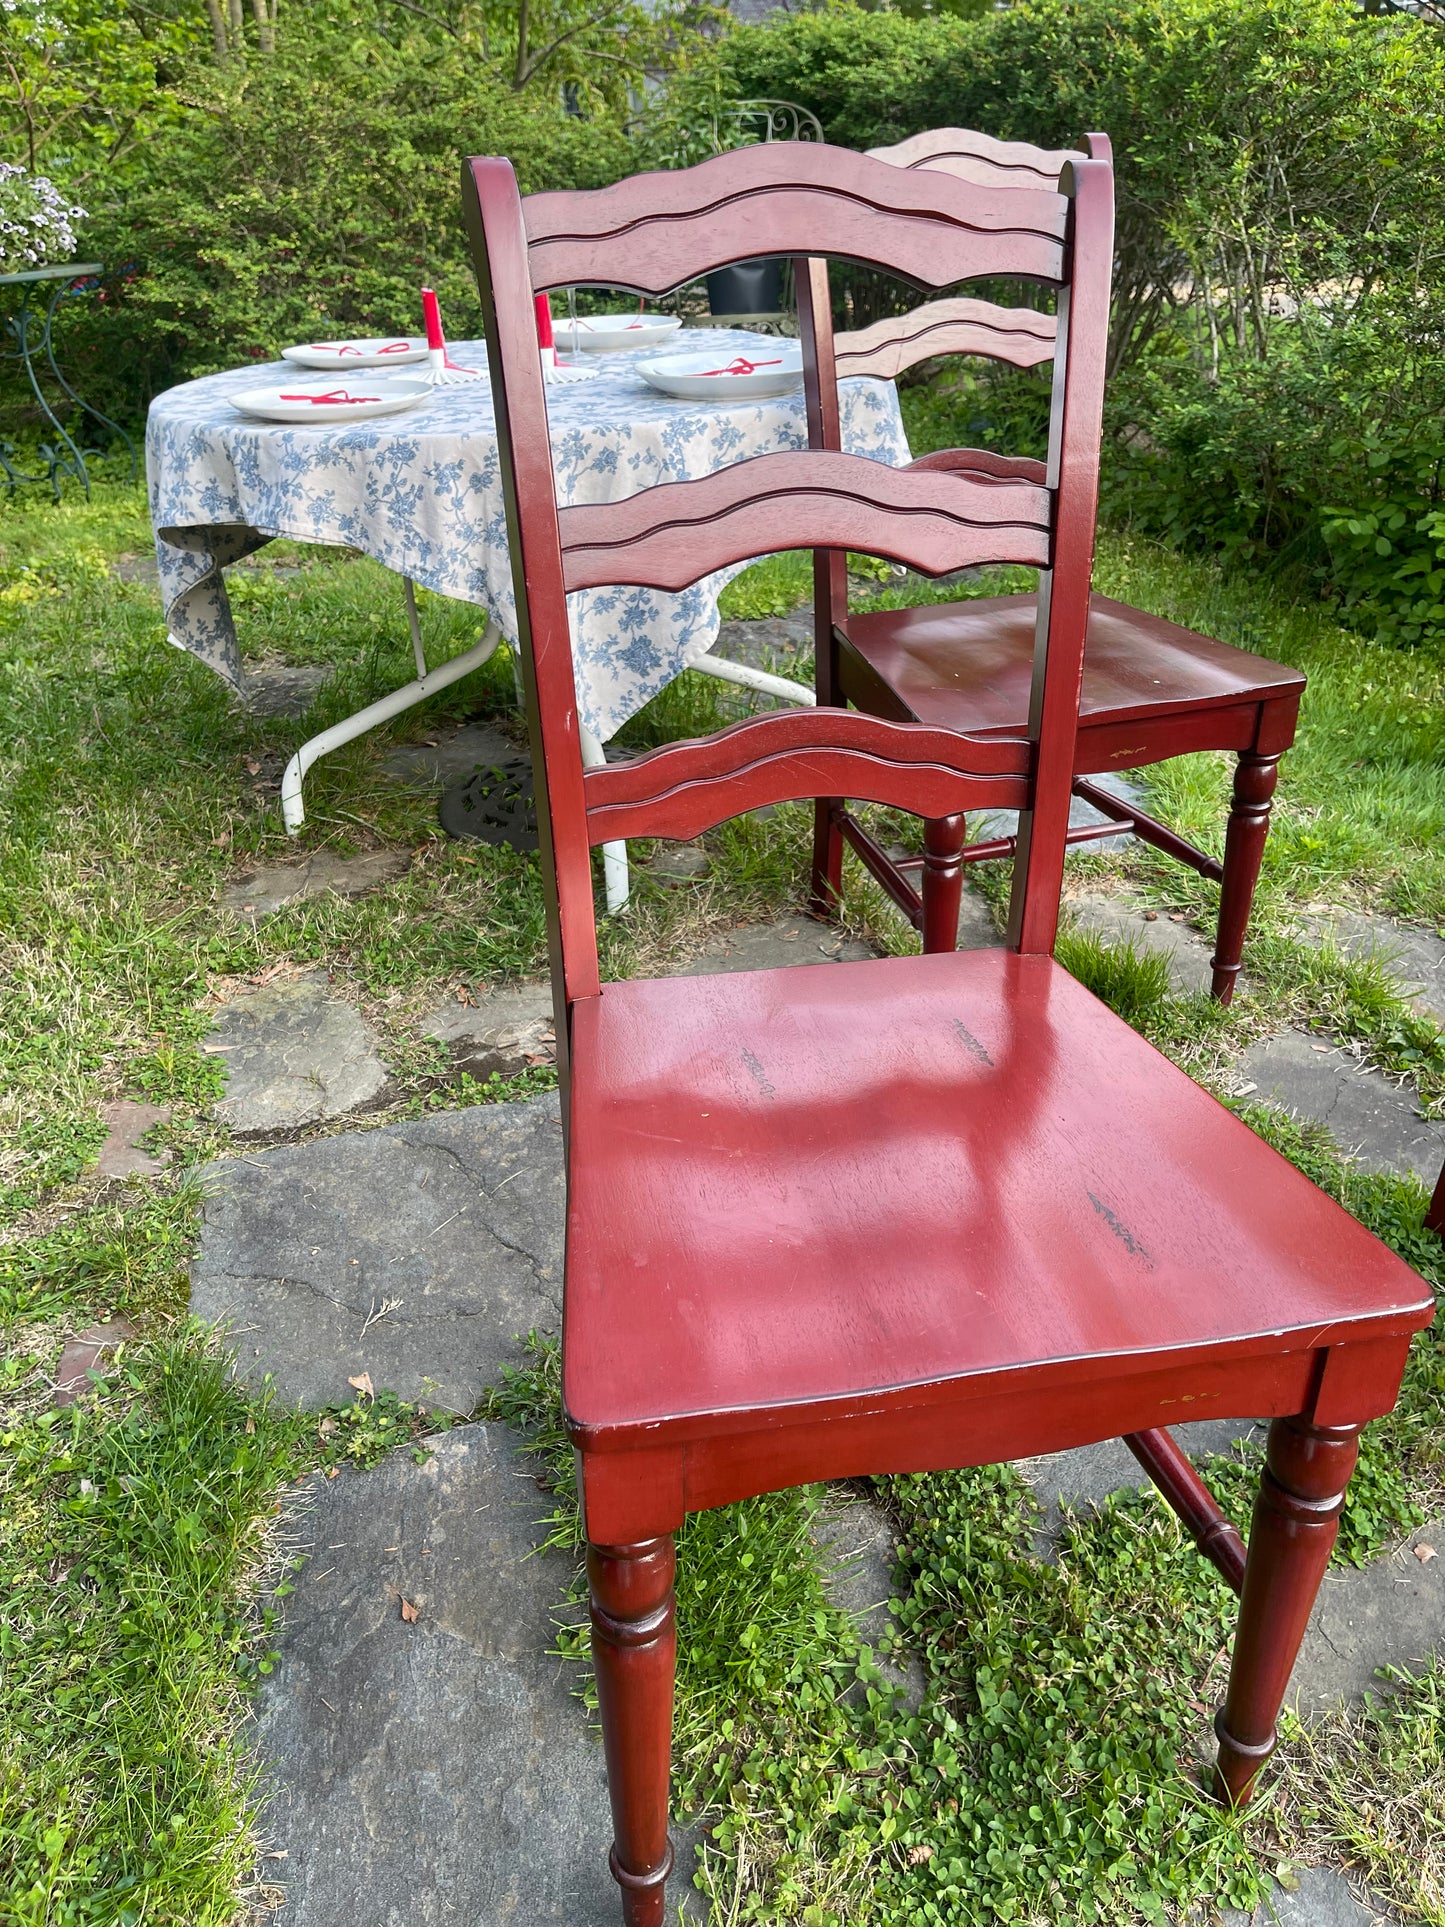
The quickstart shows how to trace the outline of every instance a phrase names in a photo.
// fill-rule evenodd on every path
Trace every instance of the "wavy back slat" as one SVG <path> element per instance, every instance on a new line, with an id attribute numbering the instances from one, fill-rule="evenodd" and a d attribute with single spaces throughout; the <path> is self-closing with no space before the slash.
<path id="1" fill-rule="evenodd" d="M 968 298 L 952 298 L 924 304 L 902 317 L 886 317 L 862 330 L 836 334 L 834 345 L 838 378 L 869 376 L 892 380 L 918 362 L 930 357 L 952 354 L 979 355 L 1027 368 L 1053 358 L 1056 336 L 1056 318 L 1030 308 L 1007 308 Z"/>
<path id="2" fill-rule="evenodd" d="M 820 253 L 880 266 L 923 288 L 938 288 L 979 277 L 1016 276 L 1053 285 L 1063 276 L 1067 202 L 1054 185 L 1024 191 L 1009 185 L 986 187 L 937 175 L 926 177 L 852 151 L 815 143 L 771 143 L 731 151 L 685 170 L 636 176 L 605 189 L 529 196 L 524 207 L 532 285 L 538 291 L 569 285 L 607 285 L 656 296 L 732 261 L 771 255 Z"/>
<path id="3" fill-rule="evenodd" d="M 894 145 L 867 150 L 869 156 L 907 170 L 926 169 L 951 173 L 955 178 L 990 186 L 1003 184 L 1048 188 L 1056 186 L 1064 164 L 1078 156 L 1071 150 L 1045 150 L 1022 142 L 1004 142 L 974 130 L 949 128 L 925 131 Z"/>
<path id="4" fill-rule="evenodd" d="M 1032 750 L 1027 740 L 975 740 L 922 725 L 898 723 L 844 710 L 784 710 L 742 722 L 709 737 L 671 744 L 626 763 L 588 770 L 583 776 L 591 844 L 641 835 L 687 839 L 742 811 L 831 791 L 932 816 L 985 808 L 1018 808 L 1026 803 Z"/>
<path id="5" fill-rule="evenodd" d="M 900 469 L 846 453 L 791 451 L 755 457 L 697 479 L 653 486 L 615 503 L 565 508 L 558 513 L 565 586 L 569 592 L 616 583 L 677 590 L 724 566 L 787 548 L 810 547 L 862 551 L 898 561 L 932 577 L 989 560 L 1048 566 L 1052 510 L 1050 494 L 1040 481 L 917 467 Z"/>

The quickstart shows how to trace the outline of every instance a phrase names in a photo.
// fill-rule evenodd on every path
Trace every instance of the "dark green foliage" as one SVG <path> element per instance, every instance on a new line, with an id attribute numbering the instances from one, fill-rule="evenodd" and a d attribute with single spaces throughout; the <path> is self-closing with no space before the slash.
<path id="1" fill-rule="evenodd" d="M 457 338 L 481 331 L 477 295 L 460 219 L 460 166 L 470 153 L 506 153 L 516 164 L 523 188 L 596 185 L 628 171 L 620 127 L 605 111 L 582 122 L 544 94 L 518 95 L 459 59 L 443 62 L 372 45 L 319 60 L 310 42 L 299 41 L 236 79 L 209 77 L 204 111 L 193 113 L 158 146 L 122 200 L 90 223 L 89 240 L 111 263 L 129 266 L 104 305 L 72 318 L 73 349 L 114 406 L 134 414 L 155 391 L 178 379 L 274 354 L 287 343 L 330 333 L 420 331 L 419 287 L 436 286 L 449 332 Z"/>
<path id="2" fill-rule="evenodd" d="M 1417 20 L 1371 18 L 1348 0 L 1028 0 L 976 20 L 917 19 L 841 6 L 733 35 L 718 56 L 737 93 L 793 98 L 817 112 L 830 139 L 857 148 L 892 142 L 928 127 L 956 125 L 1051 146 L 1073 146 L 1087 129 L 1111 135 L 1118 169 L 1118 246 L 1105 509 L 1173 540 L 1291 566 L 1338 596 L 1357 625 L 1407 644 L 1445 628 L 1445 334 L 1445 138 L 1445 35 Z M 1035 441 L 1046 411 L 1046 383 L 1008 373 L 966 379 L 953 394 L 959 425 L 986 442 L 989 429 L 1023 429 Z M 854 322 L 913 304 L 917 295 L 846 268 L 834 284 Z"/>

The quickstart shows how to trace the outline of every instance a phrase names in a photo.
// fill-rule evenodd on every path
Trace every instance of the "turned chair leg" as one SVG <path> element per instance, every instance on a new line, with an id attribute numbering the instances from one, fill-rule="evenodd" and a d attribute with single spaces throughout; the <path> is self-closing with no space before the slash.
<path id="1" fill-rule="evenodd" d="M 828 917 L 835 913 L 841 900 L 843 843 L 842 835 L 833 817 L 836 799 L 818 798 L 815 803 L 814 839 L 809 896 L 810 908 L 818 915 Z"/>
<path id="2" fill-rule="evenodd" d="M 1224 1005 L 1232 1001 L 1268 829 L 1272 798 L 1277 784 L 1279 756 L 1263 757 L 1244 751 L 1238 756 L 1222 867 L 1221 896 L 1215 955 L 1212 960 L 1212 994 Z"/>
<path id="3" fill-rule="evenodd" d="M 1216 1795 L 1232 1806 L 1245 1806 L 1253 1794 L 1255 1779 L 1276 1744 L 1275 1723 L 1336 1536 L 1345 1492 L 1358 1452 L 1358 1428 L 1320 1428 L 1293 1417 L 1271 1424 L 1266 1467 L 1254 1511 L 1227 1699 L 1215 1722 L 1219 1749 L 1214 1781 Z"/>
<path id="4" fill-rule="evenodd" d="M 588 1545 L 587 1556 L 593 1649 L 614 1831 L 609 1867 L 622 1892 L 622 1917 L 626 1927 L 663 1927 L 666 1881 L 674 1860 L 668 1832 L 668 1800 L 676 1641 L 674 1609 L 675 1544 L 670 1536 L 622 1546 Z"/>
<path id="5" fill-rule="evenodd" d="M 1445 1240 L 1445 1165 L 1443 1165 L 1424 1221 L 1426 1228 L 1433 1230 Z"/>
<path id="6" fill-rule="evenodd" d="M 966 817 L 960 814 L 925 821 L 925 848 L 921 892 L 923 911 L 922 933 L 924 954 L 955 951 L 963 885 L 962 853 L 966 842 Z"/>

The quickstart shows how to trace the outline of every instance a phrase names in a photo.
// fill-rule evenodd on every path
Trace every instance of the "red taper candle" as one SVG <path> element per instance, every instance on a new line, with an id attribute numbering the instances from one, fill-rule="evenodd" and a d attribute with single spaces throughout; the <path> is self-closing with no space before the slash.
<path id="1" fill-rule="evenodd" d="M 550 298 L 548 294 L 543 293 L 535 295 L 534 300 L 539 347 L 544 350 L 554 349 L 553 320 L 550 305 Z"/>
<path id="2" fill-rule="evenodd" d="M 445 350 L 445 342 L 437 297 L 431 288 L 422 288 L 421 293 L 428 347 L 435 350 Z"/>

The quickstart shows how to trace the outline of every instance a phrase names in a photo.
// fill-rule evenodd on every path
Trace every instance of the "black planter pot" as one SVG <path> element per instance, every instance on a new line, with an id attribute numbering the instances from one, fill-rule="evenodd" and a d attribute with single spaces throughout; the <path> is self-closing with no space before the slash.
<path id="1" fill-rule="evenodd" d="M 780 310 L 782 299 L 783 263 L 774 257 L 738 262 L 706 276 L 710 312 L 715 316 L 772 313 Z"/>

